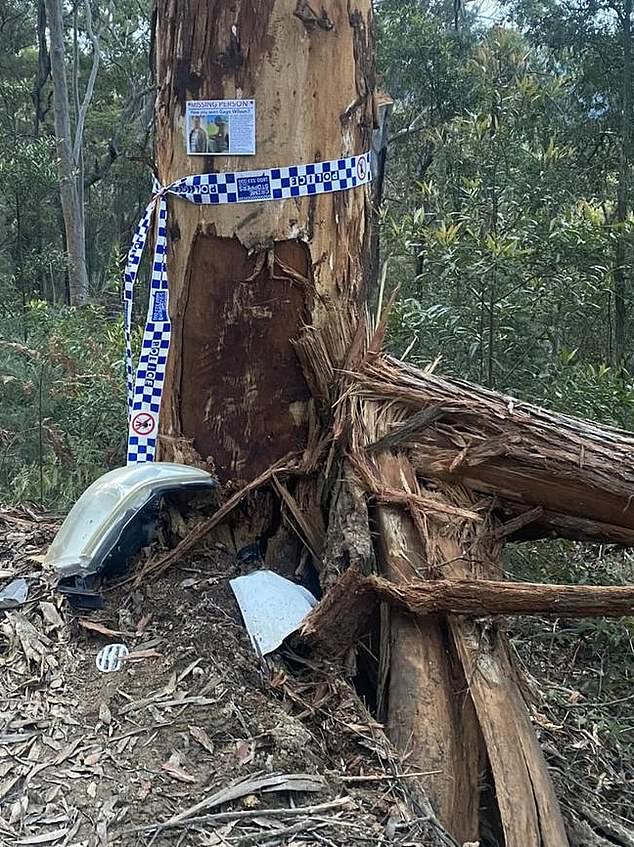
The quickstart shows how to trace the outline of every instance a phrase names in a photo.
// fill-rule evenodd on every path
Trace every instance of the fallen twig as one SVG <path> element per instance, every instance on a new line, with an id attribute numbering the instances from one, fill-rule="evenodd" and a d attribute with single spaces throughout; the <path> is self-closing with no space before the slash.
<path id="1" fill-rule="evenodd" d="M 262 775 L 234 781 L 227 786 L 164 822 L 160 822 L 144 827 L 140 831 L 164 830 L 190 821 L 199 812 L 240 798 L 259 791 L 268 792 L 286 791 L 315 792 L 324 791 L 327 787 L 326 783 L 322 776 L 308 774 L 277 774 Z M 249 811 L 248 814 L 259 816 L 264 810 L 260 810 L 256 812 Z"/>
<path id="2" fill-rule="evenodd" d="M 289 455 L 273 465 L 229 498 L 212 516 L 193 527 L 187 536 L 172 550 L 155 560 L 149 562 L 141 568 L 134 582 L 138 585 L 143 583 L 148 576 L 159 576 L 200 542 L 210 531 L 221 523 L 227 516 L 246 496 L 273 479 L 276 474 L 289 473 L 297 469 L 291 462 L 293 456 Z"/>
<path id="3" fill-rule="evenodd" d="M 339 781 L 350 783 L 359 783 L 374 782 L 405 779 L 416 778 L 435 775 L 442 773 L 441 769 L 432 771 L 420 771 L 401 773 L 392 773 L 361 775 L 344 775 L 339 777 Z"/>

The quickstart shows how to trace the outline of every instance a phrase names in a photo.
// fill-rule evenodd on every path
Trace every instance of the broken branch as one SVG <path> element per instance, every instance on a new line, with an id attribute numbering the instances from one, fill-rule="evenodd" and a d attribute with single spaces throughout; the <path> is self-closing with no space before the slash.
<path id="1" fill-rule="evenodd" d="M 301 630 L 302 638 L 334 654 L 341 654 L 362 634 L 374 609 L 382 600 L 414 615 L 423 616 L 443 612 L 473 616 L 496 615 L 537 615 L 565 617 L 620 617 L 634 614 L 634 586 L 563 585 L 534 583 L 519 583 L 495 580 L 444 579 L 427 581 L 413 580 L 396 583 L 378 576 L 364 577 L 356 568 L 349 568 L 339 579 L 306 619 Z"/>

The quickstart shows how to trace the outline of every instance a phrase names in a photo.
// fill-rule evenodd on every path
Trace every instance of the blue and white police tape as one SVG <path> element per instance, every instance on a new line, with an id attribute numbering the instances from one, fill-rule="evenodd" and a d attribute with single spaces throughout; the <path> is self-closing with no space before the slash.
<path id="1" fill-rule="evenodd" d="M 153 461 L 156 449 L 160 406 L 164 383 L 171 331 L 169 316 L 169 295 L 166 264 L 167 236 L 167 193 L 197 204 L 222 204 L 279 200 L 316 195 L 345 190 L 368 184 L 372 179 L 371 156 L 369 152 L 361 155 L 321 162 L 266 170 L 190 175 L 162 188 L 155 180 L 153 197 L 135 231 L 125 267 L 123 295 L 128 403 L 128 464 Z M 148 309 L 140 356 L 135 377 L 133 370 L 131 339 L 134 290 L 142 255 L 152 221 L 156 220 L 156 233 Z"/>

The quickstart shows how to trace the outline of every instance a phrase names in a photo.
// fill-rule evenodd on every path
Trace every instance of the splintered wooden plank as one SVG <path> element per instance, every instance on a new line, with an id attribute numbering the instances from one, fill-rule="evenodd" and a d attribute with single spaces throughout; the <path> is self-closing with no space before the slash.
<path id="1" fill-rule="evenodd" d="M 495 496 L 499 506 L 515 512 L 543 508 L 543 516 L 536 516 L 526 530 L 532 537 L 547 534 L 634 544 L 634 435 L 630 432 L 567 416 L 458 380 L 442 378 L 385 355 L 368 356 L 352 376 L 351 394 L 360 399 L 391 407 L 394 423 L 384 437 L 407 452 L 419 476 L 459 484 L 472 490 Z M 441 414 L 428 415 L 442 408 Z"/>
<path id="2" fill-rule="evenodd" d="M 485 743 L 495 787 L 495 793 L 502 822 L 506 847 L 566 847 L 568 841 L 559 806 L 543 755 L 527 713 L 507 651 L 507 645 L 500 632 L 494 632 L 489 644 L 479 625 L 450 615 L 450 628 L 466 675 Z"/>
<path id="3" fill-rule="evenodd" d="M 441 821 L 460 842 L 477 840 L 479 827 L 479 779 L 483 756 L 482 739 L 459 661 L 451 660 L 451 643 L 445 623 L 439 618 L 416 619 L 396 609 L 391 616 L 389 705 L 387 727 L 390 738 L 409 755 L 409 766 L 438 772 L 423 780 L 426 792 Z M 401 509 L 391 506 L 379 505 L 376 510 L 383 565 L 386 577 L 398 583 L 410 579 L 422 564 L 420 541 L 412 518 Z M 384 454 L 377 461 L 386 485 L 403 486 L 406 480 L 417 491 L 416 480 L 407 462 L 401 457 Z"/>

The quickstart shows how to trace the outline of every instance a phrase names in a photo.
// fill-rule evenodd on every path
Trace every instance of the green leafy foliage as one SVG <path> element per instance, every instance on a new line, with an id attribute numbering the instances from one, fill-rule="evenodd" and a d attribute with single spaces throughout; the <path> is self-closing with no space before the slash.
<path id="1" fill-rule="evenodd" d="M 616 116 L 620 102 L 620 35 L 599 9 L 584 9 L 585 26 L 594 23 L 591 63 L 613 60 L 618 72 L 609 76 L 583 63 L 583 47 L 568 29 L 569 42 L 558 33 L 557 2 L 514 8 L 523 29 L 507 24 L 483 28 L 477 20 L 454 21 L 447 3 L 400 3 L 395 0 L 380 4 L 383 71 L 388 89 L 396 95 L 385 196 L 381 216 L 388 286 L 400 285 L 400 300 L 393 316 L 391 342 L 396 352 L 423 363 L 441 355 L 443 370 L 531 399 L 545 400 L 560 409 L 625 426 L 634 423 L 630 373 L 631 341 L 624 362 L 614 360 L 615 257 L 618 238 L 625 238 L 629 275 L 634 224 L 631 212 L 621 221 L 616 215 L 620 159 Z M 554 17 L 544 21 L 546 5 Z M 541 32 L 549 25 L 549 39 Z"/>
<path id="2" fill-rule="evenodd" d="M 103 307 L 93 306 L 78 310 L 65 307 L 55 309 L 43 300 L 28 302 L 24 318 L 29 342 L 0 341 L 2 365 L 0 369 L 0 495 L 3 501 L 21 502 L 31 500 L 60 508 L 69 506 L 89 484 L 106 469 L 123 463 L 125 454 L 126 416 L 123 357 L 124 343 L 122 322 L 109 320 Z"/>
<path id="3" fill-rule="evenodd" d="M 153 93 L 149 64 L 150 4 L 144 0 L 92 3 L 93 26 L 99 35 L 101 60 L 94 96 L 86 118 L 80 178 L 84 188 L 84 207 L 91 306 L 78 312 L 67 308 L 67 261 L 60 205 L 50 77 L 47 71 L 46 38 L 38 42 L 38 1 L 0 0 L 0 501 L 31 499 L 61 508 L 69 506 L 92 480 L 124 459 L 125 420 L 123 346 L 119 293 L 123 255 L 150 189 Z M 72 124 L 84 93 L 92 60 L 83 4 L 65 4 L 67 78 L 72 93 Z"/>

